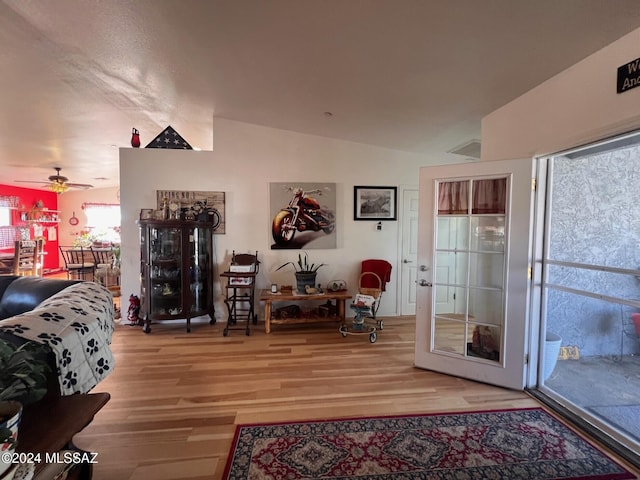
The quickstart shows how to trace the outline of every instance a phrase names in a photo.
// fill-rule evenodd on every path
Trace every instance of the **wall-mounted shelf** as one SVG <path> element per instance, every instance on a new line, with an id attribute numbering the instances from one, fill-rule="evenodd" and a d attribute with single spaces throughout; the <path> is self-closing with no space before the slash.
<path id="1" fill-rule="evenodd" d="M 56 210 L 51 210 L 43 208 L 43 209 L 20 210 L 20 220 L 27 223 L 32 224 L 55 224 L 59 223 L 60 219 L 60 211 Z"/>

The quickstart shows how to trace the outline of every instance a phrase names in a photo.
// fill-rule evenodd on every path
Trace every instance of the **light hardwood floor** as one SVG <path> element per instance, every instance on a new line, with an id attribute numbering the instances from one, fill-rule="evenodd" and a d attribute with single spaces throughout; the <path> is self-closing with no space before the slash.
<path id="1" fill-rule="evenodd" d="M 74 438 L 79 447 L 99 453 L 93 474 L 95 480 L 172 479 L 221 479 L 236 424 L 365 416 L 495 409 L 539 406 L 538 402 L 526 394 L 413 368 L 415 317 L 387 318 L 375 344 L 371 344 L 366 336 L 341 336 L 335 324 L 276 327 L 266 336 L 262 322 L 252 328 L 251 336 L 245 336 L 243 331 L 231 331 L 227 338 L 222 335 L 223 325 L 194 324 L 191 333 L 186 333 L 184 321 L 153 324 L 151 334 L 144 334 L 139 327 L 117 326 L 112 346 L 117 362 L 114 372 L 93 390 L 110 392 L 112 399 L 88 427 Z"/>

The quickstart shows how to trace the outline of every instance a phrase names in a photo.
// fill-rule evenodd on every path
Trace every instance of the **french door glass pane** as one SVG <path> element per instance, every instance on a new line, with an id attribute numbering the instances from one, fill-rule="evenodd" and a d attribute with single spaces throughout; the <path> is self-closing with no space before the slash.
<path id="1" fill-rule="evenodd" d="M 469 254 L 462 252 L 437 252 L 437 258 L 436 281 L 439 284 L 446 284 L 463 285 L 467 283 L 467 275 Z"/>
<path id="2" fill-rule="evenodd" d="M 438 224 L 437 228 L 436 249 L 441 250 L 467 250 L 469 246 L 468 237 L 469 216 L 442 216 L 437 219 Z"/>
<path id="3" fill-rule="evenodd" d="M 434 323 L 434 349 L 439 351 L 464 355 L 465 351 L 466 335 L 467 324 L 463 321 L 457 321 L 436 317 Z"/>
<path id="4" fill-rule="evenodd" d="M 469 210 L 469 181 L 440 182 L 438 186 L 438 214 L 467 214 Z"/>
<path id="5" fill-rule="evenodd" d="M 470 253 L 470 269 L 469 284 L 475 286 L 497 288 L 502 288 L 504 280 L 504 254 L 475 253 Z"/>
<path id="6" fill-rule="evenodd" d="M 473 203 L 472 214 L 505 214 L 506 202 L 506 178 L 475 180 L 473 183 Z"/>
<path id="7" fill-rule="evenodd" d="M 463 287 L 455 287 L 447 285 L 436 285 L 435 288 L 436 303 L 435 308 L 435 313 L 438 315 L 447 316 L 453 318 L 465 318 L 467 310 L 467 303 L 466 299 L 467 295 L 467 289 Z"/>
<path id="8" fill-rule="evenodd" d="M 505 245 L 505 219 L 504 215 L 483 215 L 481 216 L 475 216 L 471 217 L 471 238 L 470 249 L 474 251 L 490 251 L 503 252 Z"/>
<path id="9" fill-rule="evenodd" d="M 474 322 L 479 323 L 498 325 L 502 325 L 503 311 L 503 295 L 501 290 L 490 290 L 471 288 L 469 291 L 469 301 L 468 312 L 470 317 Z"/>

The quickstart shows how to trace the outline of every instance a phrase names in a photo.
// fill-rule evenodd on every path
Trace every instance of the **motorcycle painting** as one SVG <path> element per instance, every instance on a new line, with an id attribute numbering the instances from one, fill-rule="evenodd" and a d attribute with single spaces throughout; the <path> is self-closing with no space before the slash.
<path id="1" fill-rule="evenodd" d="M 270 188 L 272 221 L 271 225 L 272 249 L 328 248 L 336 248 L 335 219 L 336 197 L 336 183 L 271 183 Z"/>

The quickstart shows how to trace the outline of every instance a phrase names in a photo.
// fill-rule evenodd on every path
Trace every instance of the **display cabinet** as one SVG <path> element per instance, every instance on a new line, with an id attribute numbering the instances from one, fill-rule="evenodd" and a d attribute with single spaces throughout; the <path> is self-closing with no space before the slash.
<path id="1" fill-rule="evenodd" d="M 143 331 L 149 334 L 152 321 L 186 319 L 188 333 L 191 318 L 208 314 L 211 324 L 216 323 L 212 290 L 213 286 L 213 256 L 212 225 L 206 222 L 171 220 L 140 220 L 141 272 L 141 311 L 144 321 Z"/>

